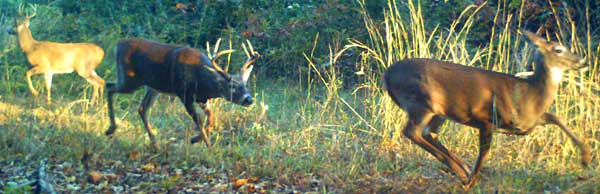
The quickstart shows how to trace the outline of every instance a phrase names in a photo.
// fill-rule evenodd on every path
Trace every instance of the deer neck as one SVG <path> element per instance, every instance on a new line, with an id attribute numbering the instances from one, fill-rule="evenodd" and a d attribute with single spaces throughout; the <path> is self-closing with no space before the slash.
<path id="1" fill-rule="evenodd" d="M 29 52 L 33 50 L 34 46 L 37 42 L 32 36 L 32 35 L 31 31 L 27 28 L 22 29 L 24 30 L 18 32 L 18 38 L 21 49 L 25 52 Z"/>
<path id="2" fill-rule="evenodd" d="M 538 60 L 537 63 L 538 64 L 535 69 L 535 72 L 530 81 L 534 88 L 534 92 L 541 96 L 537 96 L 539 104 L 538 104 L 541 108 L 545 109 L 551 105 L 554 100 L 559 88 L 559 85 L 562 80 L 563 76 L 563 70 L 556 67 L 552 67 L 548 68 L 547 66 L 543 64 L 543 61 Z"/>

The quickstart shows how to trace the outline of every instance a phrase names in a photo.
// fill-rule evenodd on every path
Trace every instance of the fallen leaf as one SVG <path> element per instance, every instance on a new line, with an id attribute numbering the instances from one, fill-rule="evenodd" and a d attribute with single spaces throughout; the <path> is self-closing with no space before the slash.
<path id="1" fill-rule="evenodd" d="M 100 182 L 102 180 L 103 176 L 100 172 L 96 171 L 92 171 L 88 172 L 88 181 L 89 181 L 95 184 Z"/>
<path id="2" fill-rule="evenodd" d="M 238 188 L 248 183 L 248 179 L 239 179 L 237 180 L 233 183 L 233 187 Z"/>
<path id="3" fill-rule="evenodd" d="M 64 174 L 70 174 L 68 175 L 73 174 L 76 172 L 74 168 L 68 167 L 63 167 L 63 170 Z"/>
<path id="4" fill-rule="evenodd" d="M 253 176 L 249 178 L 249 182 L 255 183 L 258 182 L 259 178 L 258 176 Z"/>
<path id="5" fill-rule="evenodd" d="M 116 180 L 118 177 L 118 175 L 114 174 L 103 174 L 103 177 L 107 179 L 108 180 Z"/>
<path id="6" fill-rule="evenodd" d="M 138 160 L 139 158 L 139 152 L 135 151 L 131 151 L 133 152 L 129 152 L 128 155 L 128 159 L 131 160 Z"/>
<path id="7" fill-rule="evenodd" d="M 248 38 L 252 36 L 254 34 L 252 32 L 248 31 L 243 31 L 245 32 L 241 32 L 240 35 L 245 38 Z"/>
<path id="8" fill-rule="evenodd" d="M 247 192 L 248 191 L 250 193 L 256 193 L 257 191 L 256 187 L 252 184 L 248 184 Z"/>
<path id="9" fill-rule="evenodd" d="M 155 165 L 153 163 L 149 163 L 145 165 L 142 167 L 142 170 L 147 171 L 153 171 L 155 169 Z"/>

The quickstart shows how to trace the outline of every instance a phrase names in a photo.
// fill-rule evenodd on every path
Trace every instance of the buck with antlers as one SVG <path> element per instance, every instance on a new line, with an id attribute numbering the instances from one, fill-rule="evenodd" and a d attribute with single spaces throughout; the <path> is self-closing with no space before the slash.
<path id="1" fill-rule="evenodd" d="M 92 101 L 102 94 L 102 91 L 105 84 L 104 80 L 96 74 L 95 69 L 101 62 L 104 56 L 104 52 L 102 48 L 94 44 L 82 43 L 59 43 L 43 41 L 38 41 L 33 38 L 29 27 L 30 19 L 36 15 L 37 6 L 32 6 L 33 10 L 33 14 L 23 16 L 23 5 L 20 5 L 18 13 L 22 18 L 16 19 L 16 27 L 8 32 L 11 34 L 16 34 L 18 38 L 19 44 L 22 50 L 26 55 L 31 68 L 26 73 L 26 79 L 29 89 L 35 97 L 39 94 L 34 88 L 31 81 L 31 75 L 44 74 L 46 85 L 48 104 L 51 100 L 51 87 L 53 74 L 70 73 L 74 71 L 91 83 L 94 89 L 92 97 Z"/>
<path id="2" fill-rule="evenodd" d="M 482 168 L 482 164 L 489 152 L 492 141 L 493 131 L 497 128 L 504 133 L 522 135 L 528 134 L 538 125 L 554 124 L 558 126 L 574 143 L 581 151 L 583 164 L 587 165 L 591 160 L 591 150 L 571 132 L 565 126 L 558 117 L 546 111 L 552 104 L 565 71 L 585 68 L 585 59 L 573 54 L 565 47 L 555 42 L 550 42 L 529 32 L 525 32 L 525 38 L 538 48 L 533 58 L 536 66 L 534 74 L 528 78 L 519 78 L 511 75 L 474 68 L 443 61 L 428 59 L 409 59 L 400 61 L 391 66 L 384 75 L 384 79 L 387 90 L 394 102 L 408 113 L 409 120 L 403 131 L 404 135 L 449 167 L 460 179 L 466 188 L 470 188 L 475 183 L 476 177 Z M 447 119 L 479 129 L 479 154 L 473 170 L 438 141 L 437 135 L 440 126 Z"/>
<path id="3" fill-rule="evenodd" d="M 206 105 L 208 99 L 222 97 L 231 102 L 244 106 L 249 106 L 254 102 L 246 87 L 246 83 L 252 70 L 252 65 L 256 60 L 258 56 L 248 41 L 248 50 L 244 44 L 243 46 L 249 59 L 242 65 L 241 73 L 233 76 L 224 71 L 217 63 L 217 59 L 222 55 L 232 53 L 234 50 L 218 51 L 220 40 L 216 44 L 212 55 L 207 47 L 210 57 L 193 48 L 181 46 L 163 44 L 143 39 L 129 39 L 119 42 L 116 47 L 117 67 L 117 83 L 107 83 L 107 99 L 109 115 L 111 124 L 105 134 L 110 135 L 114 133 L 116 128 L 113 105 L 113 94 L 118 93 L 130 93 L 142 86 L 146 86 L 146 93 L 139 107 L 139 112 L 145 128 L 154 147 L 158 147 L 147 120 L 147 112 L 159 92 L 177 96 L 183 103 L 187 112 L 192 118 L 200 134 L 192 138 L 190 142 L 194 143 L 202 139 L 209 148 L 211 144 L 206 131 L 209 131 L 214 121 L 210 111 Z M 193 103 L 198 103 L 208 117 L 206 130 L 202 128 L 202 120 L 194 109 Z"/>

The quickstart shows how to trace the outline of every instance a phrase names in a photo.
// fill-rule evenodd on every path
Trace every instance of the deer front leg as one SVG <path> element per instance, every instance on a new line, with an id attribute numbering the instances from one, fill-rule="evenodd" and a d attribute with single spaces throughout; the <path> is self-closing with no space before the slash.
<path id="1" fill-rule="evenodd" d="M 147 117 L 148 117 L 147 112 L 155 100 L 157 95 L 158 95 L 158 92 L 150 88 L 146 88 L 146 93 L 138 109 L 139 114 L 141 118 L 145 128 L 151 141 L 152 146 L 157 150 L 159 148 L 154 136 L 150 128 Z"/>
<path id="2" fill-rule="evenodd" d="M 407 137 L 412 141 L 427 151 L 434 156 L 441 162 L 447 166 L 459 177 L 463 184 L 467 184 L 469 181 L 469 177 L 468 166 L 466 169 L 462 166 L 466 166 L 462 161 L 455 157 L 453 157 L 453 154 L 446 149 L 440 149 L 433 144 L 437 144 L 442 145 L 438 142 L 427 133 L 426 138 L 423 134 L 423 131 L 429 123 L 433 116 L 429 113 L 425 114 L 413 113 L 409 113 L 409 120 L 407 126 L 403 130 L 403 134 Z M 433 143 L 429 141 L 435 140 Z"/>
<path id="3" fill-rule="evenodd" d="M 34 96 L 38 96 L 39 93 L 36 91 L 32 84 L 31 77 L 33 75 L 39 74 L 44 72 L 43 71 L 40 67 L 33 67 L 33 68 L 27 71 L 26 74 L 26 80 L 30 91 Z"/>
<path id="4" fill-rule="evenodd" d="M 567 134 L 567 135 L 576 146 L 581 150 L 582 164 L 584 166 L 588 166 L 591 162 L 592 156 L 590 147 L 587 146 L 580 140 L 569 130 L 567 129 L 566 125 L 562 123 L 558 117 L 550 113 L 544 113 L 541 118 L 542 119 L 538 123 L 542 125 L 550 124 L 554 124 L 558 126 L 561 130 Z"/>
<path id="5" fill-rule="evenodd" d="M 211 133 L 214 126 L 213 127 L 214 121 L 214 116 L 211 112 L 207 105 L 204 103 L 199 103 L 200 106 L 203 110 L 206 116 L 207 123 L 205 129 L 207 134 L 209 134 Z"/>
<path id="6" fill-rule="evenodd" d="M 492 125 L 488 125 L 479 129 L 479 155 L 476 162 L 475 167 L 472 174 L 471 173 L 470 179 L 468 184 L 464 185 L 465 189 L 467 189 L 475 185 L 477 178 L 477 176 L 480 172 L 483 165 L 483 163 L 484 159 L 488 156 L 491 146 L 493 134 L 492 133 Z"/>
<path id="7" fill-rule="evenodd" d="M 204 141 L 207 147 L 210 147 L 211 145 L 210 141 L 205 131 L 202 127 L 202 122 L 193 106 L 194 100 L 181 98 L 184 104 L 185 108 L 188 113 L 192 118 L 196 126 L 196 130 L 200 131 L 199 135 L 194 137 L 191 139 L 191 143 L 193 144 L 197 142 L 201 139 Z"/>
<path id="8" fill-rule="evenodd" d="M 47 94 L 47 102 L 50 103 L 51 103 L 51 90 L 52 80 L 53 74 L 51 73 L 45 73 L 45 79 Z"/>

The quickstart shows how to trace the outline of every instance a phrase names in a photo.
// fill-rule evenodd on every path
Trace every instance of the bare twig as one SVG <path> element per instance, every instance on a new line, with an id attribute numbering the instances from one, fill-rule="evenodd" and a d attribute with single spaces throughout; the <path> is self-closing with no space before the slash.
<path id="1" fill-rule="evenodd" d="M 47 180 L 46 169 L 46 167 L 47 159 L 42 159 L 38 168 L 37 186 L 35 192 L 36 193 L 44 193 L 55 194 L 56 192 L 53 187 L 51 183 Z"/>

